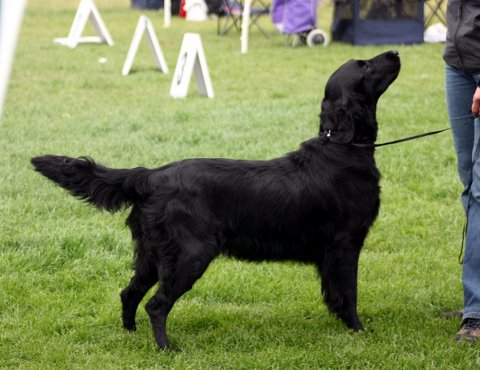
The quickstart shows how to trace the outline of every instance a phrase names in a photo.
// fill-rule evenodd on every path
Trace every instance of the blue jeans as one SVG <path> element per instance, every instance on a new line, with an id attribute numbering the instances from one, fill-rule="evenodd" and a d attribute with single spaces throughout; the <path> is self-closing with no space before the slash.
<path id="1" fill-rule="evenodd" d="M 462 279 L 464 291 L 464 320 L 468 318 L 480 318 L 480 157 L 479 153 L 480 149 L 478 145 L 480 138 L 480 119 L 473 119 L 471 113 L 472 100 L 480 75 L 468 75 L 448 65 L 446 65 L 446 96 L 447 106 L 457 158 L 458 171 L 463 187 L 461 198 L 467 219 L 467 229 L 465 243 L 465 252 L 463 264 Z"/>

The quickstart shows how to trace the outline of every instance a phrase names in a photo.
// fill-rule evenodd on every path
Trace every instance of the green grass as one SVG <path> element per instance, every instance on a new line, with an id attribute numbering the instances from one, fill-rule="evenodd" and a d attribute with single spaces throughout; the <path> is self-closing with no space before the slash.
<path id="1" fill-rule="evenodd" d="M 266 39 L 256 30 L 251 31 L 249 53 L 241 56 L 239 34 L 217 37 L 215 20 L 199 24 L 174 19 L 171 29 L 163 29 L 163 13 L 149 12 L 171 72 L 168 76 L 155 71 L 148 46 L 143 41 L 131 75 L 123 78 L 121 70 L 140 11 L 129 9 L 127 0 L 97 0 L 97 5 L 115 41 L 115 46 L 82 45 L 72 50 L 52 44 L 53 37 L 67 36 L 78 2 L 71 0 L 31 0 L 26 12 L 0 131 L 0 366 L 7 368 L 109 369 L 128 368 L 187 369 L 293 369 L 336 368 L 462 369 L 479 367 L 478 348 L 453 342 L 459 319 L 443 320 L 441 313 L 462 306 L 461 267 L 457 262 L 463 224 L 454 152 L 450 133 L 376 150 L 382 176 L 382 209 L 361 254 L 359 280 L 359 312 L 368 331 L 356 335 L 327 313 L 320 297 L 318 280 L 312 267 L 295 264 L 251 264 L 219 258 L 194 288 L 177 303 L 169 319 L 170 340 L 182 351 L 163 352 L 156 349 L 145 310 L 139 308 L 137 333 L 127 333 L 121 328 L 119 293 L 131 277 L 132 252 L 129 233 L 124 224 L 126 212 L 110 215 L 85 206 L 32 171 L 29 157 L 47 153 L 90 156 L 112 167 L 153 166 L 188 157 L 222 157 L 264 159 L 281 155 L 317 133 L 319 105 L 327 77 L 349 58 L 367 58 L 390 48 L 399 49 L 403 63 L 401 75 L 379 103 L 380 142 L 448 126 L 444 99 L 442 45 L 359 47 L 335 43 L 325 49 L 286 48 L 281 34 Z M 184 32 L 197 32 L 201 34 L 216 97 L 210 101 L 199 94 L 193 82 L 186 100 L 170 99 L 169 88 Z M 329 28 L 331 7 L 320 8 L 320 28 Z M 97 62 L 102 56 L 109 60 L 104 65 Z"/>

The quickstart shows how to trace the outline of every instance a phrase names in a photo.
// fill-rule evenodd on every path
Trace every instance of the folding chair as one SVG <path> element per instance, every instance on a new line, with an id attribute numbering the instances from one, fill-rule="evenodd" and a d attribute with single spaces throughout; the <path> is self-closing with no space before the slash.
<path id="1" fill-rule="evenodd" d="M 234 28 L 239 32 L 241 29 L 243 12 L 244 10 L 244 5 L 242 0 L 223 0 L 223 8 L 224 16 L 218 18 L 217 25 L 217 35 L 225 35 L 230 29 Z M 268 15 L 270 12 L 270 4 L 268 4 L 263 0 L 253 0 L 251 9 L 250 10 L 250 20 L 249 29 L 253 24 L 261 31 L 266 38 L 269 38 L 266 32 L 259 23 L 259 18 L 263 15 Z"/>
<path id="2" fill-rule="evenodd" d="M 446 26 L 446 16 L 442 6 L 445 0 L 425 0 L 425 4 L 429 9 L 429 11 L 424 20 L 425 27 L 428 27 L 431 20 L 435 17 L 443 24 Z"/>

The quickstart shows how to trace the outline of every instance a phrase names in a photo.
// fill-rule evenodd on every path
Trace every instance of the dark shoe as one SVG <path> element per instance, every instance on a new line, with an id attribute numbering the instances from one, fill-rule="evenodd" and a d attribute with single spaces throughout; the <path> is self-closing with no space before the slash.
<path id="1" fill-rule="evenodd" d="M 468 341 L 477 341 L 480 337 L 480 319 L 469 318 L 465 319 L 459 332 L 456 334 L 455 339 L 457 341 L 467 340 Z"/>

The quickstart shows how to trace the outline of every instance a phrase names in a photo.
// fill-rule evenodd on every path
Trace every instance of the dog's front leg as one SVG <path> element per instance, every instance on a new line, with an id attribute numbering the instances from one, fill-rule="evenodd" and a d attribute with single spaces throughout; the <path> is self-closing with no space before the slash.
<path id="1" fill-rule="evenodd" d="M 348 327 L 356 331 L 362 331 L 363 327 L 358 316 L 357 309 L 357 282 L 358 262 L 360 249 L 348 243 L 336 246 L 326 253 L 321 264 L 317 265 L 322 281 L 322 291 L 325 302 L 329 310 L 342 320 Z"/>

